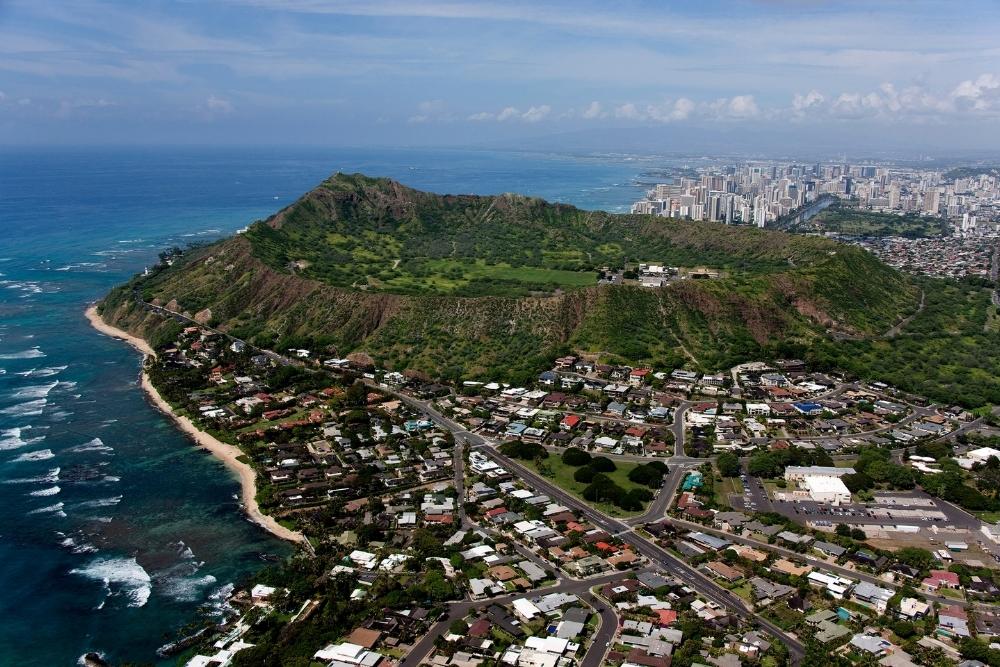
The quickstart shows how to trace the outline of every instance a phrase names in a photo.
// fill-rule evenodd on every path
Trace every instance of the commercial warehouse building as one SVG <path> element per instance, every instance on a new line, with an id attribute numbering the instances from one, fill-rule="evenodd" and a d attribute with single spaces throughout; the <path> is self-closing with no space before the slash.
<path id="1" fill-rule="evenodd" d="M 805 467 L 789 466 L 785 472 L 785 480 L 796 484 L 799 488 L 791 493 L 789 500 L 808 500 L 836 505 L 847 504 L 851 502 L 851 493 L 840 477 L 855 472 L 853 468 L 842 468 L 817 466 Z M 787 499 L 790 494 L 784 494 Z"/>

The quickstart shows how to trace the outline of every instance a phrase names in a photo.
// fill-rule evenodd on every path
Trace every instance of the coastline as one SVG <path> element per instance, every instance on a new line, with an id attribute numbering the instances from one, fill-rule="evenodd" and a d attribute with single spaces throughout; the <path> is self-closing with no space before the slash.
<path id="1" fill-rule="evenodd" d="M 287 528 L 261 511 L 256 500 L 256 473 L 250 465 L 238 459 L 243 453 L 236 446 L 225 443 L 198 428 L 188 417 L 176 414 L 155 388 L 143 367 L 140 385 L 153 405 L 172 419 L 179 429 L 199 446 L 206 449 L 223 462 L 227 468 L 238 476 L 241 487 L 241 496 L 245 512 L 252 521 L 277 537 L 295 543 L 306 543 L 306 537 L 301 533 Z M 127 342 L 144 355 L 144 362 L 147 357 L 156 357 L 155 353 L 146 341 L 106 323 L 97 312 L 96 305 L 91 304 L 85 311 L 85 316 L 93 327 L 102 334 Z"/>

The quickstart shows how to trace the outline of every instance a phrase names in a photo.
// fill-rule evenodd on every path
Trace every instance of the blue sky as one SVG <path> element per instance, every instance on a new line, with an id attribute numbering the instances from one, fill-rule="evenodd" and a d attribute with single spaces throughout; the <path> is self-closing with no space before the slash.
<path id="1" fill-rule="evenodd" d="M 1000 149 L 1000 5 L 985 0 L 873 2 L 788 0 L 715 2 L 598 2 L 233 0 L 216 2 L 12 2 L 0 0 L 0 143 L 116 143 L 523 145 L 542 139 L 546 146 L 613 144 L 615 136 L 669 142 L 815 143 L 831 147 Z"/>

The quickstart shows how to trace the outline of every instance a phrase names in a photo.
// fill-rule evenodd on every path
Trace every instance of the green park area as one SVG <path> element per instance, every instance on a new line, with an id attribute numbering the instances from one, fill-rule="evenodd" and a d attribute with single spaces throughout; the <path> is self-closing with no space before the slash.
<path id="1" fill-rule="evenodd" d="M 647 463 L 616 461 L 575 448 L 566 449 L 561 455 L 551 454 L 539 445 L 517 442 L 511 442 L 500 447 L 504 454 L 520 459 L 525 465 L 552 482 L 610 516 L 619 517 L 635 516 L 644 512 L 667 471 L 665 464 L 658 462 Z"/>

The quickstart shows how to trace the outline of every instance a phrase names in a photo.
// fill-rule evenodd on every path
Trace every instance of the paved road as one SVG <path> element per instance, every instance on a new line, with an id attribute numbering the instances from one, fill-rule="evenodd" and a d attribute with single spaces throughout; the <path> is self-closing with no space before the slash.
<path id="1" fill-rule="evenodd" d="M 786 557 L 803 561 L 817 568 L 843 575 L 850 578 L 866 581 L 881 586 L 897 590 L 902 588 L 902 585 L 886 581 L 874 575 L 830 563 L 823 559 L 799 553 L 793 550 L 758 540 L 681 519 L 668 518 L 668 522 L 681 529 L 690 530 L 695 530 L 718 536 L 733 542 L 750 546 L 760 550 L 768 551 Z M 995 612 L 995 606 L 984 602 L 968 602 L 948 597 L 938 596 L 925 592 L 921 592 L 922 597 L 934 602 L 946 605 L 953 604 L 965 607 L 994 607 Z"/>
<path id="2" fill-rule="evenodd" d="M 737 616 L 754 622 L 788 647 L 793 664 L 798 664 L 804 655 L 804 647 L 800 642 L 787 634 L 781 628 L 755 613 L 738 597 L 680 559 L 636 533 L 627 524 L 607 516 L 522 465 L 500 453 L 483 436 L 469 431 L 456 422 L 437 411 L 429 401 L 418 399 L 400 392 L 380 387 L 412 407 L 424 413 L 431 421 L 453 432 L 456 439 L 461 435 L 473 448 L 483 452 L 530 484 L 537 491 L 543 492 L 566 506 L 574 509 L 596 526 L 630 544 L 635 551 L 684 582 L 707 599 L 714 602 Z"/>
<path id="3" fill-rule="evenodd" d="M 699 464 L 693 463 L 672 463 L 661 487 L 658 493 L 644 514 L 626 520 L 625 523 L 631 526 L 636 526 L 657 521 L 663 518 L 677 492 L 678 488 L 690 469 Z"/>
<path id="4" fill-rule="evenodd" d="M 660 461 L 668 464 L 673 463 L 678 461 L 682 464 L 694 463 L 699 464 L 707 462 L 711 460 L 710 458 L 695 458 L 686 456 L 679 459 L 674 456 L 667 457 L 646 455 L 630 454 L 626 453 L 620 454 L 611 453 L 600 451 L 595 451 L 592 453 L 617 461 L 647 463 L 653 461 Z M 544 448 L 551 453 L 561 456 L 566 451 L 567 447 L 552 445 L 543 445 Z"/>
<path id="5" fill-rule="evenodd" d="M 466 528 L 472 526 L 465 511 L 465 490 L 464 459 L 465 443 L 464 439 L 456 438 L 455 441 L 453 455 L 453 469 L 454 473 L 453 482 L 454 486 L 458 493 L 458 497 L 456 502 L 460 528 Z"/>
<path id="6" fill-rule="evenodd" d="M 578 595 L 581 599 L 600 611 L 602 621 L 601 626 L 595 635 L 592 647 L 582 663 L 582 667 L 597 667 L 603 657 L 606 645 L 614 636 L 617 630 L 617 615 L 589 593 L 590 588 L 621 580 L 623 575 L 617 572 L 584 580 L 565 580 L 553 586 L 528 592 L 475 601 L 469 600 L 450 603 L 445 616 L 431 627 L 429 631 L 411 648 L 409 652 L 399 663 L 400 667 L 414 667 L 421 664 L 434 647 L 436 640 L 446 634 L 452 622 L 464 618 L 474 611 L 495 604 L 502 606 L 522 597 L 559 592 Z M 597 654 L 597 659 L 592 658 L 590 654 Z"/>
<path id="7" fill-rule="evenodd" d="M 744 484 L 744 495 L 740 497 L 740 503 L 745 505 L 745 497 L 749 495 L 750 500 L 755 506 L 749 511 L 766 512 L 774 511 L 774 506 L 766 491 L 761 480 L 750 475 L 747 468 L 748 464 L 748 458 L 741 461 L 742 470 L 747 476 L 747 480 Z M 744 510 L 748 508 L 744 506 Z"/>
<path id="8" fill-rule="evenodd" d="M 687 458 L 685 452 L 685 414 L 693 403 L 689 401 L 682 401 L 676 406 L 673 417 L 672 431 L 674 436 L 675 458 Z"/>
<path id="9" fill-rule="evenodd" d="M 921 289 L 921 294 L 919 304 L 917 310 L 911 315 L 905 318 L 885 332 L 882 337 L 884 339 L 890 339 L 895 337 L 918 315 L 922 312 L 925 306 L 925 291 Z"/>
<path id="10" fill-rule="evenodd" d="M 752 619 L 761 627 L 788 647 L 793 664 L 798 664 L 805 652 L 802 644 L 785 633 L 777 626 L 755 613 L 740 599 L 662 548 L 633 532 L 629 525 L 606 516 L 493 449 L 488 441 L 441 414 L 430 403 L 380 386 L 382 390 L 387 391 L 428 416 L 433 422 L 453 433 L 457 442 L 461 437 L 474 448 L 481 449 L 510 469 L 517 472 L 538 490 L 543 491 L 569 507 L 575 508 L 593 524 L 621 538 L 650 561 L 687 583 L 705 597 L 745 619 Z M 451 605 L 448 618 L 442 621 L 416 645 L 411 653 L 401 664 L 416 665 L 431 650 L 435 638 L 447 630 L 448 623 L 467 614 L 468 610 L 483 603 L 467 601 Z M 692 402 L 684 401 L 677 406 L 674 416 L 675 456 L 671 459 L 676 469 L 678 463 L 693 462 L 684 453 L 685 436 L 684 417 Z M 145 304 L 147 308 L 163 315 L 192 323 L 232 339 L 229 335 L 162 307 Z M 282 364 L 297 364 L 302 363 L 268 350 L 258 350 Z M 589 581 L 562 580 L 557 586 L 588 588 Z M 899 425 L 915 420 L 921 414 L 929 414 L 932 408 L 915 408 L 916 412 Z M 668 480 L 657 501 L 666 507 L 673 493 L 665 493 Z M 592 659 L 588 654 L 584 667 L 596 667 L 601 657 Z M 608 575 L 614 580 L 621 578 L 620 574 Z"/>
<path id="11" fill-rule="evenodd" d="M 479 449 L 530 484 L 535 490 L 543 492 L 563 504 L 576 510 L 591 523 L 631 545 L 635 552 L 644 556 L 651 562 L 679 579 L 708 599 L 741 618 L 751 619 L 777 639 L 788 646 L 795 665 L 805 653 L 801 643 L 787 634 L 774 624 L 750 610 L 741 599 L 669 552 L 631 530 L 627 524 L 607 516 L 531 471 L 519 463 L 503 455 L 487 445 L 481 445 Z"/>

